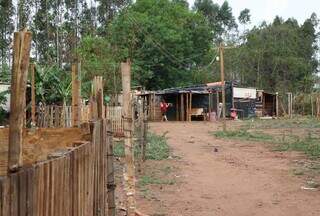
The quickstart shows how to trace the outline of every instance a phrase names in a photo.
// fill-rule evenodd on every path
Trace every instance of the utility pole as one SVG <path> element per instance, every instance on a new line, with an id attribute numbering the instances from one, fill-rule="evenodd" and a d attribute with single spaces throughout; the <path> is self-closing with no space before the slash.
<path id="1" fill-rule="evenodd" d="M 223 127 L 223 131 L 226 131 L 226 108 L 225 91 L 225 82 L 224 65 L 224 47 L 223 43 L 220 43 L 219 51 L 220 53 L 220 66 L 221 78 L 222 96 L 222 117 Z"/>

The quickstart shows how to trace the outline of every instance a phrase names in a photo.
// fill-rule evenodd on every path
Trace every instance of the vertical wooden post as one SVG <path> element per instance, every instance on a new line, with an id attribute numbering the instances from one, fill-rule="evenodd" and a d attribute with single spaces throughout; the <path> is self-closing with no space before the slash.
<path id="1" fill-rule="evenodd" d="M 134 155 L 132 137 L 132 120 L 133 122 L 132 115 L 132 110 L 131 87 L 131 64 L 128 59 L 126 63 L 121 63 L 123 98 L 123 115 L 124 119 L 125 153 L 125 170 L 124 177 L 126 185 L 125 184 L 127 203 L 127 216 L 135 216 L 135 180 Z"/>
<path id="2" fill-rule="evenodd" d="M 279 96 L 277 91 L 276 93 L 276 116 L 278 119 L 279 115 Z"/>
<path id="3" fill-rule="evenodd" d="M 25 103 L 27 76 L 29 66 L 29 62 L 31 43 L 32 36 L 31 32 L 24 31 L 20 32 L 15 32 L 14 35 L 13 60 L 12 72 L 11 87 L 10 115 L 9 141 L 8 172 L 15 171 L 22 166 L 23 161 L 22 160 L 23 130 L 24 119 L 25 113 L 24 111 L 25 107 Z"/>
<path id="4" fill-rule="evenodd" d="M 144 101 L 143 108 L 144 106 L 144 120 L 143 125 L 144 123 L 143 128 L 143 137 L 142 154 L 142 161 L 145 161 L 146 159 L 146 147 L 147 141 L 148 125 L 147 108 L 147 101 Z"/>
<path id="5" fill-rule="evenodd" d="M 103 119 L 105 118 L 104 111 L 103 94 L 103 77 L 101 76 L 95 76 L 93 80 L 92 87 L 93 93 L 92 91 L 93 100 L 96 101 L 97 105 L 97 118 L 99 119 Z"/>
<path id="6" fill-rule="evenodd" d="M 116 214 L 115 194 L 115 188 L 114 169 L 114 165 L 113 160 L 114 162 L 113 147 L 113 138 L 112 129 L 110 121 L 108 121 L 107 126 L 107 189 L 108 193 L 107 197 L 108 207 L 108 216 L 115 216 Z"/>
<path id="7" fill-rule="evenodd" d="M 317 100 L 316 104 L 317 108 L 317 117 L 319 120 L 320 116 L 320 95 L 317 95 Z"/>
<path id="8" fill-rule="evenodd" d="M 209 116 L 211 111 L 211 105 L 212 107 L 211 102 L 211 94 L 209 91 L 208 96 L 208 110 Z"/>
<path id="9" fill-rule="evenodd" d="M 181 112 L 180 113 L 181 117 L 181 121 L 184 121 L 185 110 L 184 109 L 184 94 L 182 93 L 180 94 L 181 100 L 181 108 L 180 106 Z"/>
<path id="10" fill-rule="evenodd" d="M 224 65 L 224 47 L 222 43 L 220 45 L 220 63 L 221 77 L 222 95 L 222 102 L 223 106 L 222 109 L 223 131 L 226 131 L 226 106 L 225 89 L 225 82 Z"/>
<path id="11" fill-rule="evenodd" d="M 216 115 L 218 120 L 220 117 L 218 114 L 219 106 L 219 102 L 220 104 L 219 99 L 219 91 L 216 91 Z"/>
<path id="12" fill-rule="evenodd" d="M 179 93 L 176 97 L 176 121 L 179 121 Z"/>
<path id="13" fill-rule="evenodd" d="M 76 64 L 72 64 L 72 121 L 73 127 L 79 127 L 80 125 L 80 114 L 81 108 L 80 87 L 80 75 L 79 66 Z"/>
<path id="14" fill-rule="evenodd" d="M 153 93 L 153 121 L 157 120 L 156 119 L 156 110 L 155 112 L 156 108 L 156 100 L 155 93 Z"/>
<path id="15" fill-rule="evenodd" d="M 186 121 L 189 121 L 189 93 L 187 93 L 185 94 L 186 98 Z"/>
<path id="16" fill-rule="evenodd" d="M 189 109 L 190 107 L 189 116 L 190 114 L 189 119 L 190 117 L 189 121 L 193 120 L 191 119 L 192 115 L 191 117 L 192 111 L 192 92 L 190 92 L 190 98 L 189 102 L 190 104 Z"/>
<path id="17" fill-rule="evenodd" d="M 35 65 L 33 64 L 32 63 L 30 67 L 31 77 L 31 121 L 32 119 L 31 123 L 32 127 L 36 126 L 36 116 L 35 118 L 36 110 L 36 101 L 35 97 L 36 99 L 35 90 Z"/>
<path id="18" fill-rule="evenodd" d="M 310 95 L 311 109 L 311 115 L 313 118 L 314 114 L 314 106 L 312 92 Z"/>
<path id="19" fill-rule="evenodd" d="M 143 141 L 144 135 L 144 103 L 142 98 L 141 96 L 139 101 L 138 99 L 138 109 L 139 117 L 138 121 L 139 125 L 139 142 L 140 156 L 138 166 L 138 171 L 141 172 L 141 168 L 143 160 L 143 150 L 144 139 Z"/>

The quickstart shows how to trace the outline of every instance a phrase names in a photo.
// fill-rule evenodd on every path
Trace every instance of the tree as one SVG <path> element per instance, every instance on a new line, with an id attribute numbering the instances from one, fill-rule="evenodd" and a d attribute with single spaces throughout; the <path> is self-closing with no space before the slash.
<path id="1" fill-rule="evenodd" d="M 95 0 L 98 2 L 99 6 L 97 7 L 98 13 L 98 20 L 100 24 L 99 30 L 99 34 L 104 37 L 107 33 L 107 28 L 109 24 L 110 24 L 117 13 L 126 6 L 130 4 L 131 2 L 131 0 Z"/>
<path id="2" fill-rule="evenodd" d="M 2 73 L 6 73 L 9 69 L 10 61 L 10 45 L 12 41 L 12 36 L 14 29 L 13 18 L 14 12 L 14 8 L 12 2 L 12 0 L 1 0 L 0 3 L 0 12 L 1 16 L 0 23 L 0 70 L 0 77 Z"/>
<path id="3" fill-rule="evenodd" d="M 244 25 L 249 23 L 251 19 L 250 10 L 246 8 L 247 9 L 242 10 L 240 13 L 239 18 L 238 16 L 239 23 L 243 24 Z"/>
<path id="4" fill-rule="evenodd" d="M 247 33 L 245 42 L 237 48 L 231 51 L 226 51 L 226 65 L 233 64 L 230 62 L 235 61 L 236 65 L 227 70 L 238 70 L 238 75 L 235 77 L 240 80 L 241 84 L 247 86 L 253 86 L 274 92 L 276 91 L 281 92 L 310 92 L 313 86 L 314 76 L 317 72 L 318 63 L 315 58 L 318 48 L 315 46 L 317 37 L 316 31 L 316 27 L 312 21 L 308 18 L 301 27 L 296 20 L 291 18 L 285 21 L 280 17 L 276 17 L 271 25 L 264 24 L 258 27 L 255 27 Z"/>
<path id="5" fill-rule="evenodd" d="M 226 1 L 220 6 L 217 4 L 212 2 L 212 0 L 196 0 L 194 6 L 194 10 L 202 13 L 207 19 L 212 30 L 214 34 L 213 37 L 214 41 L 218 43 L 225 37 L 228 32 L 237 28 L 237 24 L 236 23 L 235 18 L 232 13 L 232 9 L 229 5 L 227 1 Z"/>
<path id="6" fill-rule="evenodd" d="M 110 27 L 110 33 L 111 45 L 117 52 L 117 58 L 121 61 L 127 58 L 131 58 L 133 63 L 133 74 L 134 84 L 143 86 L 147 89 L 156 89 L 189 84 L 192 84 L 192 73 L 200 66 L 208 63 L 205 57 L 210 50 L 212 35 L 209 27 L 204 17 L 199 13 L 191 11 L 182 5 L 168 0 L 139 0 L 129 8 L 121 13 L 112 23 Z"/>
<path id="7" fill-rule="evenodd" d="M 18 20 L 18 29 L 21 30 L 27 27 L 27 25 L 30 20 L 29 17 L 30 19 L 31 10 L 33 1 L 19 0 L 18 1 L 18 8 L 17 12 Z"/>
<path id="8" fill-rule="evenodd" d="M 105 91 L 106 93 L 115 94 L 119 93 L 121 89 L 117 86 L 121 86 L 121 82 L 119 71 L 119 65 L 114 57 L 114 51 L 109 42 L 106 38 L 98 36 L 88 36 L 83 38 L 79 47 L 78 51 L 81 59 L 82 71 L 82 81 L 83 79 L 82 91 L 86 96 L 90 96 L 91 88 L 91 80 L 96 76 L 102 76 L 106 82 L 104 86 L 106 87 Z"/>

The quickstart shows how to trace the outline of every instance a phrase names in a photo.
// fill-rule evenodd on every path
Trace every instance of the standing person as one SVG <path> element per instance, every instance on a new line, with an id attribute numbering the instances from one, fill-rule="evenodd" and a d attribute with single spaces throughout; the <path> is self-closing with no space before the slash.
<path id="1" fill-rule="evenodd" d="M 167 118 L 166 114 L 169 107 L 169 104 L 166 103 L 164 99 L 163 98 L 160 104 L 160 107 L 162 115 L 162 121 L 168 121 Z"/>

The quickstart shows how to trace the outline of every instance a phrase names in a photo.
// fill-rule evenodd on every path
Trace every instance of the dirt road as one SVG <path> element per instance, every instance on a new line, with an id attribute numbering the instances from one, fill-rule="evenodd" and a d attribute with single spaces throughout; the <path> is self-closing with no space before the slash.
<path id="1" fill-rule="evenodd" d="M 261 143 L 230 141 L 221 140 L 217 139 L 208 132 L 217 130 L 217 126 L 213 124 L 200 122 L 190 123 L 170 123 L 150 123 L 151 131 L 161 135 L 167 131 L 168 142 L 172 150 L 172 154 L 180 158 L 179 162 L 172 162 L 177 168 L 181 182 L 166 188 L 155 188 L 156 200 L 150 201 L 143 199 L 138 199 L 138 205 L 141 210 L 151 215 L 186 216 L 266 216 L 320 216 L 320 191 L 301 190 L 306 180 L 304 176 L 297 176 L 292 173 L 292 161 L 301 158 L 298 154 L 288 152 L 284 153 L 278 152 L 273 152 Z M 160 167 L 162 163 L 171 163 L 166 161 L 156 165 Z"/>

